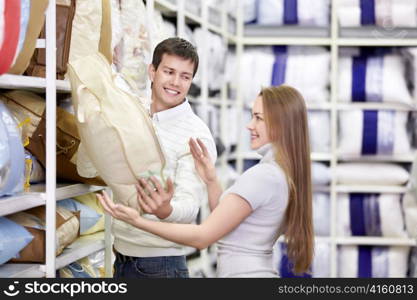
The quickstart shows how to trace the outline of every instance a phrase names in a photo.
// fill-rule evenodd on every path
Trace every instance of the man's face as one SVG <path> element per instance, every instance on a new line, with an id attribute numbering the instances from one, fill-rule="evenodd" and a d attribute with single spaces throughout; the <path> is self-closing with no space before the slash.
<path id="1" fill-rule="evenodd" d="M 153 84 L 152 87 L 153 112 L 157 112 L 172 108 L 182 103 L 188 92 L 192 82 L 194 68 L 194 64 L 191 60 L 182 58 L 175 55 L 163 54 L 162 59 L 157 69 L 151 64 L 148 70 L 150 78 Z"/>

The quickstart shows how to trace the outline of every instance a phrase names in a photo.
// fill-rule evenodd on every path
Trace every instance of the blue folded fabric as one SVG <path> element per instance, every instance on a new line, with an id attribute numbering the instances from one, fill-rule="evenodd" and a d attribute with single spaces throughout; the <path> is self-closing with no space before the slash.
<path id="1" fill-rule="evenodd" d="M 96 211 L 85 205 L 73 199 L 65 199 L 60 201 L 59 202 L 58 200 L 57 205 L 65 208 L 73 212 L 78 211 L 80 211 L 80 234 L 81 234 L 86 231 L 92 227 L 100 220 L 101 216 L 102 215 L 96 212 Z"/>
<path id="2" fill-rule="evenodd" d="M 4 217 L 0 217 L 0 264 L 2 264 L 13 258 L 17 256 L 21 250 L 27 246 L 33 239 L 33 235 L 22 226 Z"/>
<path id="3" fill-rule="evenodd" d="M 24 148 L 21 139 L 21 135 L 17 127 L 17 125 L 12 115 L 2 101 L 0 104 L 0 135 L 2 138 L 0 141 L 0 201 L 2 196 L 7 195 L 11 195 L 15 193 L 22 192 L 24 187 L 25 157 Z M 2 166 L 3 162 L 6 164 Z"/>

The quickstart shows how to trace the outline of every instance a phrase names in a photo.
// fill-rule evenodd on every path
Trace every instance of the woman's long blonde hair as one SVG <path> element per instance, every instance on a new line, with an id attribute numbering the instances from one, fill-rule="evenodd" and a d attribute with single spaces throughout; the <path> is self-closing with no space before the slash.
<path id="1" fill-rule="evenodd" d="M 283 222 L 280 229 L 280 233 L 284 233 L 287 246 L 287 254 L 290 261 L 294 263 L 294 271 L 298 274 L 309 270 L 313 258 L 314 242 L 312 216 L 312 199 L 310 149 L 306 107 L 302 95 L 295 89 L 289 86 L 282 85 L 277 87 L 270 87 L 262 89 L 260 96 L 262 97 L 265 120 L 270 140 L 275 149 L 275 160 L 285 172 L 289 189 L 289 199 Z"/>

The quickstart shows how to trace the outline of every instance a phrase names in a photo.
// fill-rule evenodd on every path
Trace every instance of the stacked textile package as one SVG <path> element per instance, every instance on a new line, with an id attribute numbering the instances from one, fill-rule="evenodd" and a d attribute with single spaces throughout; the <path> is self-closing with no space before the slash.
<path id="1" fill-rule="evenodd" d="M 245 0 L 244 9 L 245 23 L 249 23 L 263 25 L 272 25 L 276 26 L 291 25 L 324 27 L 329 25 L 329 18 L 330 0 L 317 0 L 313 1 L 307 0 Z"/>
<path id="2" fill-rule="evenodd" d="M 8 262 L 43 262 L 45 258 L 45 205 L 9 215 L 5 217 L 0 217 L 0 235 L 2 238 L 0 242 L 0 264 Z M 81 235 L 82 236 L 94 237 L 90 235 L 104 231 L 104 212 L 94 193 L 91 193 L 70 199 L 61 200 L 57 202 L 57 210 L 56 214 L 57 220 L 57 246 L 56 255 L 58 255 Z"/>
<path id="3" fill-rule="evenodd" d="M 2 196 L 15 194 L 23 191 L 24 187 L 25 163 L 25 154 L 20 131 L 17 123 L 14 117 L 4 103 L 0 101 L 0 202 Z"/>
<path id="4" fill-rule="evenodd" d="M 351 162 L 347 163 L 339 163 L 335 170 L 336 179 L 338 184 L 345 185 L 365 185 L 388 186 L 404 186 L 408 181 L 410 176 L 408 171 L 406 169 L 399 165 L 391 163 L 364 163 Z"/>
<path id="5" fill-rule="evenodd" d="M 104 278 L 105 276 L 104 258 L 105 254 L 105 250 L 100 250 L 93 253 L 68 265 L 61 269 L 57 270 L 56 278 Z"/>
<path id="6" fill-rule="evenodd" d="M 225 62 L 227 50 L 227 46 L 219 35 L 211 32 L 210 31 L 206 32 L 200 27 L 196 27 L 193 32 L 193 38 L 195 42 L 199 56 L 202 57 L 203 55 L 202 51 L 203 51 L 202 47 L 198 45 L 205 45 L 205 50 L 210 61 L 207 68 L 208 74 L 208 86 L 209 90 L 214 91 L 220 91 L 224 80 L 225 66 Z M 199 68 L 193 82 L 197 86 L 201 87 L 201 76 L 202 68 Z"/>
<path id="7" fill-rule="evenodd" d="M 249 82 L 252 84 L 245 84 L 242 89 L 243 101 L 249 106 L 255 99 L 262 87 L 266 87 L 272 85 L 277 86 L 285 83 L 299 90 L 307 103 L 313 103 L 329 101 L 329 93 L 328 89 L 329 81 L 329 71 L 330 53 L 325 47 L 308 46 L 304 47 L 296 46 L 275 46 L 273 47 L 252 47 L 245 49 L 241 63 L 242 68 L 240 72 L 242 82 Z M 311 67 L 305 68 L 306 64 Z"/>
<path id="8" fill-rule="evenodd" d="M 351 193 L 349 194 L 339 194 L 337 201 L 337 232 L 338 236 L 380 236 L 387 237 L 408 238 L 406 233 L 400 194 L 373 194 Z"/>
<path id="9" fill-rule="evenodd" d="M 348 111 L 343 111 L 339 113 L 339 123 L 340 127 L 339 140 L 339 154 L 356 156 L 365 155 L 402 155 L 411 153 L 411 146 L 407 131 L 407 127 L 408 113 L 404 111 L 384 110 L 350 110 Z"/>
<path id="10" fill-rule="evenodd" d="M 372 194 L 352 193 L 350 194 L 339 194 L 337 201 L 337 235 L 342 236 L 378 236 L 398 238 L 407 238 L 408 236 L 405 228 L 401 198 L 401 194 Z M 378 246 L 338 246 L 338 277 L 406 277 L 408 268 L 407 263 L 408 259 L 409 247 L 401 246 L 382 247 Z M 340 163 L 336 168 L 336 181 L 342 185 L 368 185 L 391 186 L 403 186 L 409 179 L 409 174 L 407 170 L 399 165 L 388 163 Z"/>
<path id="11" fill-rule="evenodd" d="M 326 153 L 330 152 L 330 114 L 328 111 L 314 110 L 309 110 L 308 113 L 309 139 L 310 137 L 310 148 L 311 152 Z"/>
<path id="12" fill-rule="evenodd" d="M 318 192 L 313 194 L 313 219 L 314 231 L 316 236 L 330 236 L 330 217 L 329 219 L 330 211 L 330 197 L 328 193 L 321 193 Z"/>
<path id="13" fill-rule="evenodd" d="M 353 277 L 368 278 L 402 278 L 407 277 L 408 267 L 408 259 L 410 247 L 406 246 L 393 246 L 389 247 L 383 246 L 355 246 L 347 245 L 338 247 L 338 277 L 349 278 Z"/>
<path id="14" fill-rule="evenodd" d="M 388 103 L 397 103 L 409 106 L 414 105 L 406 78 L 406 63 L 398 50 L 386 48 L 342 48 L 339 59 L 338 90 L 338 100 L 342 102 L 363 103 L 361 102 Z M 339 154 L 356 156 L 365 155 L 395 155 L 410 154 L 411 146 L 407 131 L 408 113 L 404 111 L 384 110 L 352 110 L 339 112 L 339 123 L 340 127 L 339 138 Z"/>
<path id="15" fill-rule="evenodd" d="M 417 1 L 413 0 L 377 0 L 340 0 L 338 3 L 338 12 L 339 22 L 342 27 L 357 27 L 365 25 L 373 25 L 392 28 L 395 27 L 417 27 Z"/>
<path id="16" fill-rule="evenodd" d="M 411 82 L 410 83 L 412 87 L 413 91 L 413 95 L 414 101 L 417 101 L 417 47 L 408 47 L 410 48 L 405 48 L 403 52 L 408 60 L 409 63 L 408 74 L 409 77 Z"/>
<path id="17" fill-rule="evenodd" d="M 342 102 L 391 102 L 408 104 L 412 104 L 412 97 L 407 87 L 406 72 L 406 64 L 404 59 L 400 54 L 400 52 L 390 48 L 342 48 L 339 59 L 339 71 L 338 78 L 339 82 L 338 91 L 338 100 Z"/>

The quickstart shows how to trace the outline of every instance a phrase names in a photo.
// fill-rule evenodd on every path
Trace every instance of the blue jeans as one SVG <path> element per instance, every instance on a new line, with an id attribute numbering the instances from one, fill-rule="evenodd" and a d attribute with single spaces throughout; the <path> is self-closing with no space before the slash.
<path id="1" fill-rule="evenodd" d="M 115 271 L 114 276 L 115 279 L 126 278 L 189 278 L 188 268 L 187 268 L 185 256 L 171 256 L 149 257 L 135 257 L 125 256 L 115 251 L 116 257 L 114 264 Z"/>

